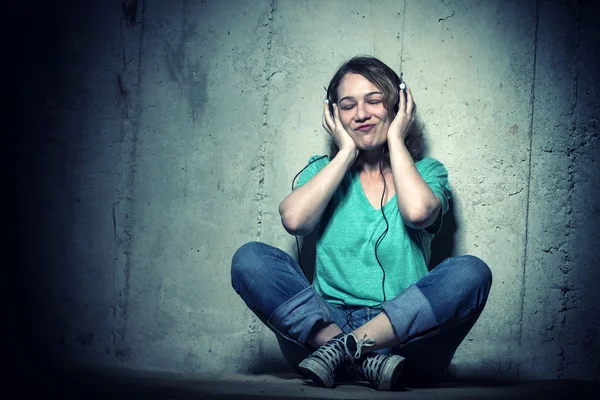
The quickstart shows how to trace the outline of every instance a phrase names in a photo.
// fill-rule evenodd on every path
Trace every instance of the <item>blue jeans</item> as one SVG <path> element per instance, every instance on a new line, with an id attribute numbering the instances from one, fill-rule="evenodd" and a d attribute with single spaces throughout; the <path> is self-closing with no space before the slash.
<path id="1" fill-rule="evenodd" d="M 379 307 L 348 307 L 331 304 L 317 294 L 294 259 L 283 251 L 261 242 L 250 242 L 239 248 L 232 258 L 232 286 L 252 311 L 277 335 L 284 357 L 297 372 L 297 364 L 314 350 L 307 346 L 307 340 L 317 331 L 330 323 L 335 323 L 346 333 L 351 332 L 380 313 L 385 312 L 391 322 L 399 344 L 392 348 L 382 349 L 376 352 L 385 354 L 394 353 L 405 357 L 402 382 L 410 384 L 427 384 L 442 380 L 457 348 L 473 326 L 485 306 L 492 281 L 492 275 L 488 266 L 478 258 L 473 256 L 452 257 L 445 260 L 425 276 L 394 298 L 385 302 Z"/>

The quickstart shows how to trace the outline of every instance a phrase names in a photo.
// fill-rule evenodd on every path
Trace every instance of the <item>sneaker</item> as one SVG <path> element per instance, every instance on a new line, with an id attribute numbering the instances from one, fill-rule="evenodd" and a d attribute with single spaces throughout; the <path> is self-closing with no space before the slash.
<path id="1" fill-rule="evenodd" d="M 333 387 L 336 369 L 347 359 L 354 361 L 355 353 L 360 351 L 357 347 L 357 342 L 356 337 L 352 334 L 346 334 L 340 333 L 319 348 L 301 362 L 298 366 L 301 371 L 318 385 L 328 388 Z"/>
<path id="2" fill-rule="evenodd" d="M 397 355 L 375 355 L 367 354 L 358 364 L 357 362 L 356 370 L 360 375 L 367 379 L 374 388 L 378 390 L 390 390 L 394 385 L 398 379 L 402 370 L 405 361 L 404 357 Z"/>

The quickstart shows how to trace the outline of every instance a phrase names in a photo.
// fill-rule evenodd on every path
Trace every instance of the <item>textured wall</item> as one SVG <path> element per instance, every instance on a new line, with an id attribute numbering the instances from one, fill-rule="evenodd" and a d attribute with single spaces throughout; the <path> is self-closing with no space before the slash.
<path id="1" fill-rule="evenodd" d="M 132 21 L 124 17 L 120 2 L 43 2 L 36 8 L 15 9 L 14 16 L 38 25 L 44 36 L 23 28 L 14 49 L 15 121 L 16 188 L 14 221 L 17 261 L 8 273 L 6 296 L 19 353 L 33 359 L 95 362 L 140 368 L 198 372 L 269 371 L 282 364 L 275 337 L 252 315 L 230 287 L 230 256 L 245 241 L 261 240 L 295 254 L 295 241 L 282 229 L 276 207 L 290 189 L 291 181 L 312 154 L 327 151 L 326 134 L 320 126 L 324 87 L 342 61 L 356 54 L 373 54 L 403 74 L 414 92 L 429 154 L 447 165 L 455 197 L 443 234 L 434 244 L 442 256 L 470 253 L 487 260 L 495 277 L 487 308 L 455 356 L 453 369 L 458 373 L 509 378 L 576 378 L 600 381 L 600 281 L 598 241 L 600 191 L 598 125 L 600 53 L 599 28 L 594 25 L 600 10 L 593 1 L 331 1 L 179 1 L 141 0 Z"/>

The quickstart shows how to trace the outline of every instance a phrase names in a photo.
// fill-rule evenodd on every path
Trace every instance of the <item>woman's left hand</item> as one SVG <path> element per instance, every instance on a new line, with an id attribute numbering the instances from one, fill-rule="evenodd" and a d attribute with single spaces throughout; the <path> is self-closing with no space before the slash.
<path id="1" fill-rule="evenodd" d="M 413 125 L 415 120 L 416 106 L 410 88 L 406 88 L 406 99 L 403 90 L 399 89 L 399 109 L 389 128 L 387 136 L 388 140 L 397 140 L 399 139 L 404 142 Z"/>

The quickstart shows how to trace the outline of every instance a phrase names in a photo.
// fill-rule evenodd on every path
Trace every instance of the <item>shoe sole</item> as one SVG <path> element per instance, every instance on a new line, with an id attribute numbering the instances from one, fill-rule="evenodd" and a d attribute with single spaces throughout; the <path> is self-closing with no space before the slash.
<path id="1" fill-rule="evenodd" d="M 386 391 L 391 389 L 390 388 L 394 386 L 400 375 L 405 361 L 404 357 L 397 355 L 392 355 L 385 363 L 381 372 L 381 376 L 385 377 L 389 377 L 389 379 L 384 379 L 380 381 L 377 387 L 378 390 L 382 390 Z"/>
<path id="2" fill-rule="evenodd" d="M 333 378 L 327 368 L 326 369 L 323 365 L 316 361 L 311 359 L 304 359 L 298 366 L 300 370 L 306 374 L 312 381 L 319 385 L 324 387 L 329 388 L 333 387 Z"/>

